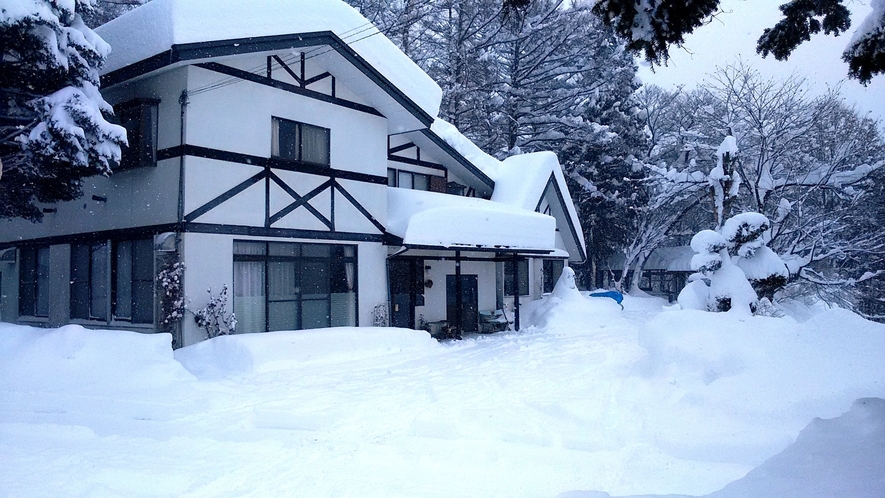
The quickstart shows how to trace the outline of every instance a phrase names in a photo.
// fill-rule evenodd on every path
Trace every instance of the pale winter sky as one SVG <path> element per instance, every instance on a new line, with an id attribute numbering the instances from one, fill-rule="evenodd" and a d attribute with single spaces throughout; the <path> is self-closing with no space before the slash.
<path id="1" fill-rule="evenodd" d="M 825 92 L 827 88 L 842 84 L 842 92 L 847 102 L 855 104 L 860 111 L 880 121 L 880 128 L 885 129 L 885 75 L 876 76 L 867 87 L 847 78 L 848 66 L 841 61 L 841 54 L 856 29 L 871 10 L 868 0 L 846 0 L 846 6 L 852 11 L 852 25 L 848 32 L 838 37 L 819 34 L 800 46 L 786 62 L 777 61 L 770 55 L 765 59 L 755 53 L 756 41 L 766 27 L 772 27 L 781 17 L 778 7 L 784 1 L 770 0 L 722 0 L 723 12 L 710 24 L 703 26 L 687 37 L 684 49 L 674 48 L 671 52 L 672 57 L 667 67 L 656 68 L 653 74 L 645 63 L 640 64 L 640 76 L 643 82 L 670 88 L 681 85 L 691 88 L 701 81 L 718 66 L 723 66 L 741 57 L 768 78 L 786 78 L 793 72 L 805 77 L 812 85 L 812 93 L 817 94 Z"/>

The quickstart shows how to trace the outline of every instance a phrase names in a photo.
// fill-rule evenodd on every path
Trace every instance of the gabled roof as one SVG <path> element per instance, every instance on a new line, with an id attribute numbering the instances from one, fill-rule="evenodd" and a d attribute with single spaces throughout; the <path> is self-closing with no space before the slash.
<path id="1" fill-rule="evenodd" d="M 483 173 L 494 181 L 494 191 L 490 199 L 497 203 L 525 210 L 537 211 L 544 200 L 548 202 L 572 261 L 586 261 L 586 247 L 578 215 L 568 190 L 558 159 L 553 152 L 540 152 L 511 156 L 501 162 L 484 152 L 463 135 L 452 125 L 440 119 L 436 119 L 430 130 L 448 143 L 463 156 L 477 166 Z"/>
<path id="2" fill-rule="evenodd" d="M 374 87 L 366 96 L 373 106 L 391 120 L 404 111 L 413 117 L 403 121 L 391 131 L 398 132 L 427 127 L 438 113 L 442 92 L 436 83 L 356 10 L 339 0 L 154 0 L 96 29 L 97 33 L 113 47 L 103 71 L 103 82 L 106 86 L 167 68 L 213 58 L 249 53 L 295 50 L 305 51 L 335 74 L 343 84 L 361 88 Z M 364 85 L 367 80 L 375 85 Z"/>

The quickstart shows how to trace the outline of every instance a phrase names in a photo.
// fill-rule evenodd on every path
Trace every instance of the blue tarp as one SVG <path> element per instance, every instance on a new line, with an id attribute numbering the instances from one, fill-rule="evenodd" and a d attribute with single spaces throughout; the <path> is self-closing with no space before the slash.
<path id="1" fill-rule="evenodd" d="M 617 291 L 603 291 L 593 292 L 589 294 L 592 297 L 603 297 L 612 299 L 616 301 L 623 308 L 622 302 L 623 300 L 623 294 Z"/>

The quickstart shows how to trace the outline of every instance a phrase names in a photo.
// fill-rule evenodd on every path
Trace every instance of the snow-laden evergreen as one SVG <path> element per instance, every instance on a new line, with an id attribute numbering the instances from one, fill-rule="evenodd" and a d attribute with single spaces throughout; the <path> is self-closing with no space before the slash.
<path id="1" fill-rule="evenodd" d="M 112 167 L 120 158 L 120 147 L 126 141 L 124 129 L 107 121 L 113 110 L 99 92 L 99 69 L 111 51 L 111 47 L 83 23 L 82 13 L 93 8 L 93 0 L 72 0 L 61 2 L 42 0 L 14 0 L 3 3 L 0 9 L 0 45 L 2 52 L 0 79 L 0 96 L 4 101 L 0 109 L 0 154 L 3 166 L 3 181 L 0 185 L 0 217 L 21 217 L 36 221 L 43 217 L 39 204 L 75 199 L 81 195 L 81 179 L 93 175 L 109 175 Z"/>

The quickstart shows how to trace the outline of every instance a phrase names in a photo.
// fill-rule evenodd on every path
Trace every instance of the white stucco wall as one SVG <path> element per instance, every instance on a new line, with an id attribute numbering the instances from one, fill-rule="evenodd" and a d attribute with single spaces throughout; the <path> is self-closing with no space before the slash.
<path id="1" fill-rule="evenodd" d="M 388 303 L 387 267 L 386 263 L 387 247 L 379 243 L 359 243 L 358 248 L 358 282 L 359 326 L 373 326 L 373 311 L 376 305 Z"/>
<path id="2" fill-rule="evenodd" d="M 230 235 L 185 233 L 180 248 L 182 260 L 186 268 L 183 282 L 184 294 L 189 301 L 189 309 L 201 309 L 209 302 L 209 289 L 214 294 L 218 294 L 226 284 L 228 288 L 228 310 L 233 313 L 233 243 L 234 237 Z M 206 338 L 205 331 L 197 327 L 191 314 L 187 314 L 182 323 L 182 346 L 191 345 Z"/>
<path id="3" fill-rule="evenodd" d="M 263 85 L 241 80 L 229 85 L 207 91 L 205 89 L 232 77 L 191 66 L 189 82 L 190 103 L 188 109 L 188 144 L 265 157 L 269 157 L 271 152 L 271 116 L 293 120 L 331 129 L 331 166 L 337 169 L 386 176 L 387 123 L 385 118 Z M 246 65 L 260 65 L 264 63 L 264 57 L 252 57 Z"/>

